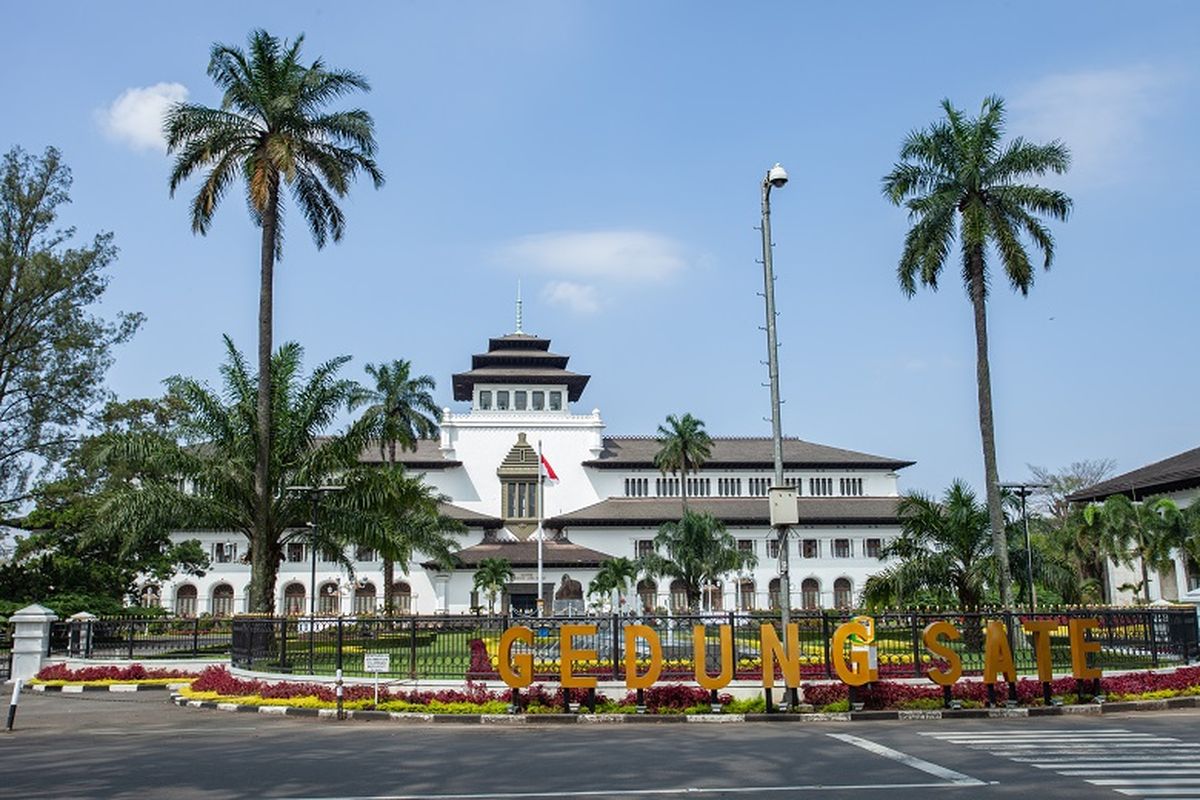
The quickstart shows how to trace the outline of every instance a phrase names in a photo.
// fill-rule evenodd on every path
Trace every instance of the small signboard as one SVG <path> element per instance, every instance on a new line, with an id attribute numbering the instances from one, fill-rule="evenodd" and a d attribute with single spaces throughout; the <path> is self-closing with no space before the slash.
<path id="1" fill-rule="evenodd" d="M 364 672 L 373 673 L 390 672 L 390 653 L 368 653 L 364 655 Z"/>

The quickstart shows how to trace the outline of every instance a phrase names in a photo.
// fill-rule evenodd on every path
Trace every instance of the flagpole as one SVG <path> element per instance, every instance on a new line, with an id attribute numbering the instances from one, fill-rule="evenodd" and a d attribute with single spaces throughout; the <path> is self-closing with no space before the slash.
<path id="1" fill-rule="evenodd" d="M 544 566 L 543 561 L 543 540 L 544 536 L 543 517 L 544 471 L 541 440 L 539 439 L 538 444 L 537 525 L 537 577 L 536 600 L 537 614 L 540 619 L 544 616 L 543 577 Z"/>

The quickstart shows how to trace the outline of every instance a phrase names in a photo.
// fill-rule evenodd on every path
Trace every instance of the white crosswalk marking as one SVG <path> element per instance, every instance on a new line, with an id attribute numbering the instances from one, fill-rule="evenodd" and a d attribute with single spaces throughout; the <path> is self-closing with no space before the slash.
<path id="1" fill-rule="evenodd" d="M 1200 743 L 1184 742 L 1177 738 L 1114 728 L 1075 731 L 1022 729 L 1013 731 L 961 732 L 922 732 L 940 743 L 958 745 L 987 752 L 1039 769 L 1051 770 L 1060 775 L 1082 779 L 1088 783 L 1128 797 L 1142 797 L 1157 800 L 1200 800 Z"/>

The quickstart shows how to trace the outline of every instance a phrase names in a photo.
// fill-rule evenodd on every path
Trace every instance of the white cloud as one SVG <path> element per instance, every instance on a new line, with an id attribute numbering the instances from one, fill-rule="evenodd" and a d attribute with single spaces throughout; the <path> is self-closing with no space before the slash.
<path id="1" fill-rule="evenodd" d="M 539 234 L 522 237 L 501 247 L 496 256 L 501 263 L 521 269 L 530 269 L 557 276 L 583 279 L 628 282 L 659 282 L 673 277 L 685 268 L 686 262 L 680 245 L 668 237 L 646 231 L 611 231 L 579 232 L 566 231 Z"/>
<path id="2" fill-rule="evenodd" d="M 550 305 L 562 305 L 577 313 L 586 314 L 594 313 L 600 309 L 601 305 L 596 288 L 591 285 L 567 281 L 551 281 L 543 287 L 541 294 L 542 299 Z"/>
<path id="3" fill-rule="evenodd" d="M 145 87 L 135 87 L 124 90 L 109 106 L 97 112 L 97 120 L 101 129 L 112 139 L 130 146 L 133 150 L 166 152 L 166 144 L 162 131 L 164 114 L 172 103 L 186 101 L 189 90 L 182 84 L 164 82 Z"/>
<path id="4" fill-rule="evenodd" d="M 1176 79 L 1173 73 L 1141 65 L 1130 67 L 1084 71 L 1051 75 L 1039 80 L 1014 96 L 1011 103 L 1013 115 L 1009 130 L 1037 142 L 1060 138 L 1072 151 L 1072 164 L 1069 179 L 1092 183 L 1111 183 L 1136 170 L 1145 153 L 1144 140 L 1154 118 L 1170 105 L 1169 90 Z"/>

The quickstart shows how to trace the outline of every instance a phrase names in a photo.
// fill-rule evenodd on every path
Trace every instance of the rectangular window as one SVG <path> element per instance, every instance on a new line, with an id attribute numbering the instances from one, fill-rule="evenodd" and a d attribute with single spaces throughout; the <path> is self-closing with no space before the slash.
<path id="1" fill-rule="evenodd" d="M 545 393 L 542 391 L 533 391 L 531 394 L 532 406 L 532 410 L 537 411 L 545 410 Z"/>
<path id="2" fill-rule="evenodd" d="M 771 538 L 767 540 L 767 554 L 769 559 L 777 559 L 779 556 L 779 542 L 777 538 Z"/>
<path id="3" fill-rule="evenodd" d="M 549 410 L 554 411 L 558 411 L 562 410 L 562 391 L 551 391 L 549 394 Z"/>
<path id="4" fill-rule="evenodd" d="M 528 392 L 519 390 L 514 392 L 514 409 L 520 411 L 527 410 L 527 400 Z"/>
<path id="5" fill-rule="evenodd" d="M 878 558 L 881 550 L 881 540 L 878 538 L 869 538 L 865 540 L 865 553 L 867 557 Z"/>
<path id="6" fill-rule="evenodd" d="M 819 543 L 817 539 L 804 539 L 801 543 L 802 556 L 807 559 L 815 559 L 819 557 Z"/>
<path id="7" fill-rule="evenodd" d="M 847 558 L 851 557 L 851 543 L 849 539 L 835 539 L 833 542 L 834 556 L 837 558 Z"/>
<path id="8" fill-rule="evenodd" d="M 304 553 L 305 547 L 302 543 L 288 543 L 286 547 L 286 560 L 289 562 L 301 562 L 305 561 L 305 557 Z"/>
<path id="9" fill-rule="evenodd" d="M 338 560 L 338 555 L 336 551 L 330 550 L 323 550 L 321 554 L 321 560 L 326 563 L 336 563 Z"/>
<path id="10" fill-rule="evenodd" d="M 509 406 L 509 392 L 505 390 L 500 390 L 496 392 L 496 406 L 497 410 L 508 410 Z"/>
<path id="11" fill-rule="evenodd" d="M 737 542 L 739 551 L 752 554 L 755 552 L 755 542 L 751 539 L 739 539 Z"/>
<path id="12" fill-rule="evenodd" d="M 479 393 L 479 408 L 482 410 L 490 410 L 492 406 L 492 394 L 490 390 L 481 390 Z"/>
<path id="13" fill-rule="evenodd" d="M 636 557 L 640 559 L 646 557 L 654 552 L 653 544 L 653 540 L 637 540 L 635 547 Z"/>
<path id="14" fill-rule="evenodd" d="M 376 552 L 373 549 L 364 547 L 358 547 L 356 550 L 355 560 L 359 562 L 374 562 L 378 560 Z"/>
<path id="15" fill-rule="evenodd" d="M 237 548 L 236 544 L 226 543 L 218 543 L 213 546 L 214 561 L 221 563 L 232 563 L 236 558 L 236 552 Z"/>

